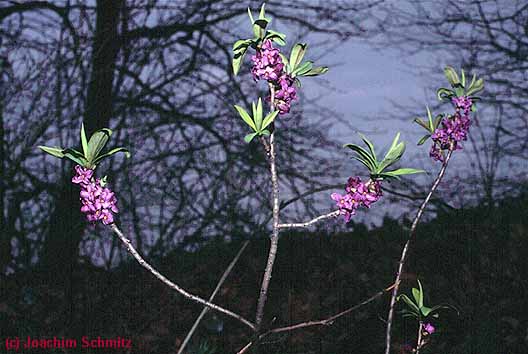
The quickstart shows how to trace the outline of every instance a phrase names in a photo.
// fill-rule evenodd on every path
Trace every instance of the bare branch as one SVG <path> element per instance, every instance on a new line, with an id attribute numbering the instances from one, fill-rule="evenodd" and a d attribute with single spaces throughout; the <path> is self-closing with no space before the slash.
<path id="1" fill-rule="evenodd" d="M 309 321 L 300 323 L 293 325 L 282 327 L 275 328 L 268 331 L 260 335 L 257 340 L 254 340 L 245 345 L 242 349 L 237 352 L 237 354 L 242 354 L 246 352 L 252 346 L 257 343 L 265 337 L 271 334 L 286 332 L 309 327 L 316 326 L 327 326 L 331 325 L 338 319 L 350 313 L 382 296 L 385 293 L 396 287 L 396 282 L 390 286 L 378 292 L 372 296 L 365 300 L 347 309 L 329 317 L 325 319 L 313 321 Z"/>
<path id="2" fill-rule="evenodd" d="M 330 213 L 319 216 L 309 221 L 302 223 L 295 223 L 279 224 L 278 227 L 281 228 L 304 228 L 312 225 L 318 222 L 329 218 L 336 217 L 340 215 L 340 211 L 338 210 Z"/>
<path id="3" fill-rule="evenodd" d="M 131 242 L 114 223 L 109 226 L 112 230 L 120 239 L 124 244 L 131 255 L 136 259 L 139 264 L 166 285 L 172 289 L 178 292 L 185 297 L 191 300 L 236 319 L 244 324 L 253 330 L 256 329 L 255 325 L 241 316 L 231 311 L 205 300 L 198 296 L 191 294 L 181 287 L 168 279 L 153 267 L 146 261 L 144 260 L 134 247 Z"/>
<path id="4" fill-rule="evenodd" d="M 225 271 L 220 279 L 217 284 L 216 287 L 208 300 L 210 302 L 214 300 L 214 298 L 225 281 L 237 262 L 243 252 L 249 243 L 249 241 L 245 241 L 240 249 Z M 208 307 L 204 307 L 200 314 L 194 323 L 184 340 L 177 353 L 177 354 L 181 354 L 190 340 L 198 325 L 209 309 Z"/>

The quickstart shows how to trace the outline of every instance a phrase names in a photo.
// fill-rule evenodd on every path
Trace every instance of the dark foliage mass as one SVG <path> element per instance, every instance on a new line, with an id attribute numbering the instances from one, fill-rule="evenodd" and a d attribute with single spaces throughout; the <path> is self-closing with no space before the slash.
<path id="1" fill-rule="evenodd" d="M 426 289 L 426 302 L 455 305 L 461 313 L 446 310 L 435 323 L 438 332 L 432 339 L 431 351 L 453 354 L 493 354 L 502 353 L 523 354 L 526 347 L 526 324 L 528 312 L 524 305 L 527 295 L 528 264 L 525 255 L 528 251 L 527 226 L 522 207 L 528 202 L 528 193 L 523 193 L 519 198 L 502 200 L 497 207 L 482 207 L 453 211 L 442 215 L 422 226 L 412 252 L 410 266 L 404 276 L 403 292 L 408 293 L 418 277 Z M 66 295 L 60 285 L 60 279 L 43 281 L 36 273 L 19 273 L 8 278 L 0 296 L 0 324 L 4 335 L 63 335 L 67 336 L 96 335 L 131 337 L 135 344 L 134 353 L 160 353 L 173 352 L 183 339 L 201 309 L 170 291 L 133 262 L 127 262 L 112 271 L 104 271 L 87 265 L 77 267 L 73 275 L 80 286 L 73 296 L 76 300 L 66 312 L 61 307 Z M 354 224 L 350 232 L 329 235 L 326 231 L 284 233 L 271 293 L 269 310 L 264 323 L 276 326 L 323 318 L 362 301 L 390 284 L 397 259 L 407 235 L 407 227 L 387 218 L 381 227 L 368 231 L 364 224 Z M 261 345 L 265 353 L 368 353 L 381 351 L 385 324 L 381 319 L 385 313 L 388 300 L 385 296 L 328 326 L 296 331 L 270 337 Z M 180 281 L 193 292 L 207 296 L 239 247 L 242 235 L 229 243 L 217 239 L 195 253 L 176 251 L 154 262 L 170 278 Z M 266 257 L 264 241 L 252 241 L 219 294 L 217 301 L 243 314 L 253 314 L 255 305 L 254 298 Z M 248 333 L 235 321 L 210 313 L 200 326 L 194 340 L 194 349 L 206 343 L 218 353 L 234 352 L 246 343 Z M 412 343 L 415 333 L 415 322 L 396 321 L 396 353 L 407 343 Z"/>

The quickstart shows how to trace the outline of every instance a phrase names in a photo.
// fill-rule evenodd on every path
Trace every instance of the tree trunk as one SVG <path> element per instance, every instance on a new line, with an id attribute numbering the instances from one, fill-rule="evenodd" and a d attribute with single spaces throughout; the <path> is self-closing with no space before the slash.
<path id="1" fill-rule="evenodd" d="M 88 86 L 84 122 L 88 136 L 98 129 L 108 127 L 112 114 L 114 69 L 117 56 L 120 47 L 118 31 L 119 15 L 123 1 L 97 0 L 96 23 L 92 53 L 92 68 L 90 80 Z M 68 278 L 72 268 L 77 262 L 81 238 L 85 224 L 85 217 L 80 213 L 79 190 L 78 186 L 71 183 L 71 172 L 63 183 L 62 191 L 57 199 L 55 209 L 51 217 L 49 230 L 41 257 L 41 262 L 47 272 L 51 274 L 59 273 L 65 275 L 64 279 Z"/>

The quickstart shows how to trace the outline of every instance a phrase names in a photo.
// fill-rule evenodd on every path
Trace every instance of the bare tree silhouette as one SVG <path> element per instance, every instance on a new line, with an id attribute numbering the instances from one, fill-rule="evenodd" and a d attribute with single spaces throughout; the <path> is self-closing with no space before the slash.
<path id="1" fill-rule="evenodd" d="M 468 183 L 466 187 L 476 191 L 480 200 L 492 205 L 498 193 L 518 191 L 523 178 L 519 179 L 526 171 L 526 159 L 528 155 L 528 86 L 526 82 L 526 70 L 528 61 L 528 6 L 525 1 L 477 0 L 465 3 L 450 0 L 440 3 L 428 3 L 412 1 L 386 5 L 377 13 L 382 20 L 380 43 L 398 47 L 407 55 L 423 52 L 431 53 L 431 68 L 423 68 L 434 72 L 446 62 L 454 63 L 469 72 L 476 72 L 486 80 L 486 101 L 480 106 L 485 108 L 483 112 L 477 115 L 478 121 L 472 126 L 475 133 L 471 137 L 471 150 L 470 166 L 461 173 Z"/>
<path id="2" fill-rule="evenodd" d="M 82 117 L 89 134 L 102 126 L 117 128 L 116 144 L 129 146 L 135 156 L 132 160 L 115 162 L 109 174 L 114 188 L 120 191 L 121 221 L 141 251 L 160 256 L 177 245 L 192 247 L 212 236 L 239 237 L 245 234 L 262 237 L 271 207 L 267 194 L 260 192 L 267 184 L 265 158 L 259 148 L 242 142 L 244 131 L 230 104 L 249 101 L 241 93 L 241 84 L 231 74 L 229 49 L 236 38 L 237 26 L 245 16 L 247 6 L 259 6 L 258 2 L 220 1 L 131 1 L 96 1 L 92 6 L 82 1 L 10 1 L 0 6 L 2 48 L 13 67 L 9 90 L 3 106 L 5 195 L 4 244 L 16 243 L 10 266 L 15 270 L 31 267 L 37 260 L 46 269 L 56 272 L 71 272 L 78 259 L 79 250 L 96 262 L 110 266 L 121 258 L 110 235 L 84 238 L 85 224 L 78 210 L 78 192 L 69 182 L 72 166 L 68 163 L 57 164 L 37 154 L 33 147 L 42 143 L 64 146 L 74 144 Z M 305 122 L 300 116 L 309 105 L 299 105 L 294 115 L 278 123 L 298 126 L 295 134 L 282 136 L 285 145 L 278 157 L 284 166 L 279 183 L 293 196 L 321 186 L 319 178 L 333 175 L 327 167 L 328 158 L 319 156 L 320 149 L 331 144 L 323 135 L 329 124 L 323 117 L 314 123 Z M 313 3 L 302 1 L 271 1 L 270 14 L 278 21 L 287 20 L 297 32 L 310 31 L 337 40 L 369 35 L 357 23 L 381 2 L 366 1 Z M 314 214 L 312 205 L 299 203 L 294 212 Z M 56 180 L 62 180 L 61 188 L 51 187 Z M 99 250 L 101 257 L 91 254 L 89 250 Z"/>

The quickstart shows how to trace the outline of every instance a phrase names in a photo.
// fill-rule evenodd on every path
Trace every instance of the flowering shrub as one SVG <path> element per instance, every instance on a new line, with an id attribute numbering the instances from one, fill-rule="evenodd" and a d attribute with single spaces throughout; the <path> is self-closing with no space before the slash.
<path id="1" fill-rule="evenodd" d="M 251 104 L 251 116 L 242 106 L 234 106 L 240 117 L 253 130 L 243 138 L 248 143 L 259 137 L 267 156 L 271 174 L 272 231 L 268 256 L 257 303 L 255 321 L 251 322 L 240 315 L 213 303 L 214 293 L 209 301 L 190 293 L 165 277 L 144 259 L 116 225 L 114 214 L 118 213 L 116 196 L 106 185 L 106 176 L 100 179 L 95 177 L 95 169 L 102 160 L 122 151 L 129 157 L 128 151 L 121 147 L 102 153 L 113 131 L 106 128 L 96 131 L 88 141 L 82 124 L 80 135 L 83 152 L 68 148 L 39 146 L 43 151 L 56 157 L 70 159 L 77 164 L 72 182 L 80 186 L 81 210 L 90 222 L 100 221 L 112 229 L 138 263 L 166 285 L 191 300 L 236 319 L 253 331 L 252 341 L 238 353 L 242 353 L 272 332 L 278 333 L 316 325 L 328 325 L 358 307 L 353 307 L 325 320 L 305 322 L 297 325 L 262 331 L 263 316 L 279 240 L 280 229 L 307 227 L 328 218 L 344 215 L 345 223 L 349 221 L 359 207 L 369 208 L 382 197 L 382 183 L 396 181 L 402 176 L 424 172 L 413 168 L 395 168 L 405 152 L 405 143 L 400 141 L 400 132 L 396 135 L 383 158 L 379 160 L 373 143 L 363 135 L 359 134 L 366 147 L 351 143 L 344 146 L 352 150 L 354 159 L 367 169 L 368 176 L 363 183 L 360 177 L 349 177 L 345 189 L 345 194 L 332 193 L 330 197 L 336 202 L 338 209 L 305 222 L 293 223 L 280 223 L 279 181 L 276 160 L 275 118 L 279 115 L 288 114 L 300 88 L 300 78 L 321 75 L 328 71 L 327 67 L 315 67 L 311 61 L 303 61 L 308 44 L 298 43 L 292 46 L 289 57 L 273 45 L 286 46 L 285 34 L 268 29 L 270 21 L 266 16 L 264 4 L 256 21 L 248 8 L 254 37 L 236 41 L 233 47 L 233 71 L 237 76 L 246 53 L 250 48 L 255 51 L 251 58 L 252 66 L 250 71 L 255 81 L 264 80 L 268 83 L 269 95 L 265 99 L 270 111 L 265 115 L 262 97 Z M 424 305 L 423 289 L 419 281 L 419 289 L 412 289 L 413 300 L 404 294 L 397 297 L 402 272 L 410 242 L 427 204 L 443 177 L 452 152 L 462 148 L 460 143 L 467 139 L 471 123 L 470 112 L 475 111 L 478 98 L 472 95 L 483 89 L 483 79 L 477 80 L 475 74 L 467 88 L 464 70 L 460 80 L 455 70 L 448 66 L 444 72 L 452 88 L 440 88 L 437 93 L 439 100 L 448 100 L 454 105 L 455 111 L 452 115 L 440 114 L 434 118 L 427 107 L 428 122 L 416 117 L 415 122 L 427 130 L 427 134 L 417 144 L 422 145 L 429 137 L 434 141 L 429 154 L 433 159 L 442 162 L 442 167 L 412 222 L 409 238 L 403 250 L 394 284 L 359 305 L 364 305 L 392 289 L 391 305 L 387 322 L 386 354 L 390 353 L 391 339 L 390 335 L 394 305 L 397 300 L 403 300 L 408 306 L 402 315 L 415 317 L 418 321 L 418 338 L 414 352 L 418 352 L 427 342 L 427 337 L 437 332 L 430 319 L 438 317 L 437 311 L 447 306 L 428 307 Z"/>

